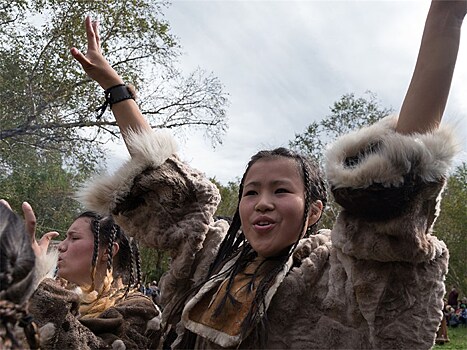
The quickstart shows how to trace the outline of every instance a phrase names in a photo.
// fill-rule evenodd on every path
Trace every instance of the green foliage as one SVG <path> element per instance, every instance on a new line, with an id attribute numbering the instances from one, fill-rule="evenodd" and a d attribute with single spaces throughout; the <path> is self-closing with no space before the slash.
<path id="1" fill-rule="evenodd" d="M 364 97 L 357 97 L 352 93 L 343 95 L 331 108 L 331 114 L 319 121 L 311 123 L 302 134 L 296 134 L 294 140 L 288 143 L 290 148 L 314 158 L 319 164 L 323 163 L 324 157 L 323 153 L 327 144 L 332 142 L 340 136 L 367 125 L 370 125 L 386 116 L 390 114 L 392 110 L 380 106 L 374 93 L 367 91 Z M 327 206 L 320 221 L 319 228 L 331 228 L 335 221 L 340 207 L 334 202 L 333 198 L 329 194 Z"/>
<path id="2" fill-rule="evenodd" d="M 20 163 L 8 169 L 1 166 L 0 183 L 0 191 L 1 197 L 7 200 L 16 212 L 21 213 L 21 202 L 28 201 L 36 211 L 37 223 L 37 231 L 39 235 L 52 230 L 57 231 L 63 234 L 67 231 L 68 227 L 80 209 L 78 203 L 72 199 L 71 189 L 81 178 L 79 174 L 64 170 L 61 166 L 61 156 L 56 152 L 48 152 L 40 156 L 32 152 L 24 152 L 22 159 L 19 155 L 14 160 Z"/>
<path id="3" fill-rule="evenodd" d="M 211 181 L 216 185 L 219 190 L 221 197 L 221 201 L 216 211 L 215 215 L 219 217 L 229 218 L 231 219 L 235 213 L 238 203 L 238 195 L 240 179 L 236 182 L 228 181 L 227 185 L 223 185 L 214 178 L 211 179 Z"/>
<path id="4" fill-rule="evenodd" d="M 349 132 L 371 124 L 390 114 L 392 110 L 380 106 L 374 93 L 368 91 L 364 94 L 368 97 L 357 97 L 352 93 L 343 95 L 331 108 L 331 114 L 317 122 L 312 122 L 306 129 L 304 133 L 295 135 L 295 139 L 288 144 L 291 148 L 313 157 L 321 163 L 323 159 L 323 153 L 328 143 L 333 142 L 336 138 Z"/>
<path id="5" fill-rule="evenodd" d="M 170 31 L 170 25 L 164 18 L 163 10 L 168 6 L 168 2 L 155 0 L 117 0 L 99 1 L 77 0 L 12 0 L 0 5 L 0 158 L 0 198 L 7 198 L 18 211 L 21 202 L 28 199 L 35 209 L 40 226 L 38 232 L 54 229 L 64 231 L 79 207 L 70 197 L 77 184 L 94 172 L 103 161 L 105 143 L 118 136 L 118 129 L 109 111 L 98 121 L 94 110 L 104 102 L 102 89 L 87 77 L 81 67 L 71 56 L 68 48 L 75 46 L 85 53 L 86 38 L 83 19 L 89 14 L 100 22 L 100 39 L 104 54 L 124 79 L 138 88 L 138 103 L 153 127 L 175 128 L 180 131 L 201 127 L 215 143 L 220 141 L 226 126 L 225 110 L 227 99 L 222 86 L 217 78 L 198 69 L 185 77 L 175 65 L 181 52 L 177 41 Z"/>
<path id="6" fill-rule="evenodd" d="M 441 204 L 441 213 L 436 223 L 434 228 L 436 236 L 445 242 L 450 252 L 449 267 L 446 283 L 449 286 L 453 285 L 457 287 L 461 295 L 467 295 L 467 256 L 466 252 L 467 244 L 467 236 L 466 232 L 467 224 L 467 164 L 464 163 L 457 167 L 448 180 L 447 186 Z"/>
<path id="7" fill-rule="evenodd" d="M 467 349 L 467 327 L 461 326 L 455 328 L 448 327 L 448 335 L 450 342 L 442 344 L 438 344 L 433 347 L 434 350 L 454 350 Z"/>
<path id="8" fill-rule="evenodd" d="M 168 253 L 163 251 L 143 246 L 140 246 L 140 251 L 141 255 L 143 276 L 143 282 L 145 286 L 149 282 L 154 281 L 158 281 L 163 274 L 169 268 L 170 258 Z"/>
<path id="9" fill-rule="evenodd" d="M 225 107 L 227 100 L 218 79 L 199 70 L 184 77 L 173 64 L 180 54 L 178 44 L 169 31 L 171 26 L 163 19 L 162 9 L 168 4 L 161 1 L 142 0 L 108 1 L 66 0 L 32 0 L 13 2 L 1 15 L 6 23 L 0 34 L 0 97 L 2 101 L 0 108 L 1 127 L 0 140 L 25 143 L 40 149 L 54 147 L 70 157 L 86 154 L 90 151 L 88 143 L 92 144 L 91 151 L 99 152 L 101 144 L 118 131 L 111 117 L 95 121 L 95 110 L 102 102 L 103 96 L 101 88 L 87 77 L 78 63 L 74 61 L 69 53 L 69 48 L 77 44 L 85 52 L 85 37 L 83 21 L 86 14 L 91 14 L 100 21 L 102 47 L 105 55 L 125 80 L 141 88 L 139 95 L 140 105 L 154 127 L 201 127 L 216 141 L 220 141 L 220 136 L 225 130 Z M 15 14 L 26 10 L 28 16 L 17 16 L 14 22 L 9 21 Z M 80 162 L 93 164 L 94 159 L 79 157 Z"/>

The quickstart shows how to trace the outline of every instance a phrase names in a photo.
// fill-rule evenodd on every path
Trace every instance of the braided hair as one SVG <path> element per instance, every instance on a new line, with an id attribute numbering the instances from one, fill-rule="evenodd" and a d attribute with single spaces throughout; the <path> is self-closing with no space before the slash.
<path id="1" fill-rule="evenodd" d="M 274 283 L 276 277 L 289 259 L 301 239 L 313 203 L 320 200 L 325 208 L 327 201 L 327 195 L 324 177 L 317 163 L 311 159 L 293 151 L 281 147 L 271 150 L 263 150 L 252 156 L 240 182 L 237 207 L 228 231 L 221 244 L 217 255 L 210 267 L 205 280 L 192 289 L 197 290 L 206 282 L 216 276 L 228 261 L 237 256 L 236 261 L 225 273 L 228 279 L 226 287 L 226 293 L 214 312 L 214 315 L 220 315 L 227 300 L 235 305 L 236 301 L 230 292 L 236 275 L 244 271 L 245 267 L 256 258 L 257 254 L 246 239 L 241 228 L 241 220 L 239 210 L 239 204 L 243 194 L 244 182 L 250 169 L 258 160 L 275 159 L 282 157 L 294 160 L 302 178 L 304 186 L 304 197 L 305 201 L 302 225 L 295 242 L 284 254 L 265 259 L 272 263 L 273 268 L 265 273 L 256 290 L 252 306 L 242 326 L 242 335 L 244 339 L 251 328 L 256 325 L 255 330 L 260 347 L 264 348 L 267 341 L 267 314 L 261 315 L 261 305 L 265 307 L 265 298 L 270 286 Z M 186 331 L 182 343 L 187 348 L 193 347 L 197 337 L 190 331 Z M 305 236 L 316 233 L 318 220 L 307 228 Z M 259 264 L 248 286 L 249 290 L 253 290 L 256 274 L 263 264 Z"/>
<path id="2" fill-rule="evenodd" d="M 25 228 L 21 218 L 4 205 L 0 203 L 0 348 L 5 349 L 19 349 L 24 346 L 18 338 L 24 338 L 17 332 L 16 327 L 19 326 L 23 328 L 25 338 L 30 348 L 35 349 L 39 347 L 39 341 L 35 325 L 32 318 L 28 313 L 28 301 L 35 288 L 35 256 L 32 249 L 30 237 Z"/>
<path id="3" fill-rule="evenodd" d="M 252 156 L 243 175 L 239 188 L 237 208 L 228 231 L 220 246 L 218 253 L 209 270 L 208 279 L 221 270 L 222 266 L 233 257 L 239 254 L 238 258 L 228 273 L 229 280 L 226 289 L 226 294 L 215 312 L 220 313 L 227 300 L 233 300 L 230 290 L 236 275 L 242 271 L 257 255 L 246 239 L 241 229 L 241 221 L 239 211 L 239 204 L 243 194 L 244 181 L 250 169 L 258 160 L 273 159 L 282 157 L 295 160 L 304 184 L 304 193 L 305 203 L 301 228 L 297 235 L 297 240 L 289 249 L 287 253 L 280 256 L 267 258 L 267 260 L 275 261 L 274 268 L 268 271 L 259 284 L 253 302 L 253 306 L 250 310 L 242 327 L 243 336 L 260 320 L 260 324 L 257 330 L 265 327 L 266 318 L 260 316 L 260 305 L 265 306 L 265 298 L 270 286 L 274 283 L 277 274 L 281 271 L 301 239 L 312 205 L 315 201 L 320 200 L 325 208 L 327 201 L 326 187 L 324 177 L 318 165 L 313 160 L 298 153 L 281 147 L 271 150 L 263 150 Z M 316 233 L 318 220 L 306 229 L 306 236 Z M 266 340 L 267 332 L 258 332 L 260 346 L 263 347 Z M 255 275 L 250 283 L 254 283 Z M 262 266 L 260 265 L 256 271 Z"/>
<path id="4" fill-rule="evenodd" d="M 129 238 L 125 233 L 115 222 L 112 216 L 101 216 L 94 212 L 88 211 L 79 215 L 76 219 L 83 218 L 90 218 L 90 227 L 94 237 L 94 246 L 91 266 L 92 270 L 91 275 L 92 279 L 91 290 L 95 289 L 95 279 L 99 249 L 105 249 L 107 256 L 107 271 L 113 274 L 114 278 L 120 277 L 127 288 L 125 296 L 131 288 L 138 288 L 141 284 L 141 266 L 139 249 L 135 241 Z M 113 252 L 114 242 L 120 246 L 117 254 L 113 257 Z"/>

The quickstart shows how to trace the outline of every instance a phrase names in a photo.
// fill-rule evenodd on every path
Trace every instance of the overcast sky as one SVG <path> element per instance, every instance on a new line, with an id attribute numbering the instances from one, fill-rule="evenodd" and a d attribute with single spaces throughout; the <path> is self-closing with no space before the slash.
<path id="1" fill-rule="evenodd" d="M 260 149 L 287 146 L 296 133 L 302 133 L 308 124 L 329 114 L 329 107 L 345 93 L 354 93 L 360 98 L 368 89 L 375 93 L 381 105 L 398 111 L 408 85 L 415 63 L 426 15 L 430 4 L 429 0 L 411 1 L 176 1 L 165 12 L 173 33 L 178 37 L 184 53 L 180 61 L 183 71 L 190 72 L 198 66 L 219 77 L 229 95 L 230 105 L 227 111 L 229 127 L 222 144 L 213 149 L 209 140 L 204 140 L 200 134 L 189 134 L 186 140 L 180 140 L 181 156 L 195 167 L 225 184 L 242 175 L 249 157 Z M 463 154 L 457 159 L 467 161 L 467 38 L 463 38 L 444 122 L 455 123 L 463 143 Z"/>

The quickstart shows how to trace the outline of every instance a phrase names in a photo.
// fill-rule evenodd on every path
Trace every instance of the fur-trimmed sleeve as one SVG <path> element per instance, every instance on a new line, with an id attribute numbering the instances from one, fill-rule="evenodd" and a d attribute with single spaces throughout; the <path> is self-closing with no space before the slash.
<path id="1" fill-rule="evenodd" d="M 341 249 L 344 253 L 360 259 L 383 261 L 396 261 L 417 262 L 428 261 L 440 256 L 445 248 L 444 244 L 431 236 L 433 224 L 439 213 L 440 195 L 444 187 L 451 161 L 457 150 L 457 146 L 451 131 L 445 127 L 428 134 L 404 135 L 396 132 L 397 117 L 387 117 L 373 125 L 342 137 L 327 151 L 326 173 L 333 194 L 337 202 L 343 207 L 333 231 L 333 245 Z"/>
<path id="2" fill-rule="evenodd" d="M 177 267 L 173 272 L 180 278 L 187 278 L 192 272 L 192 264 L 196 258 L 195 254 L 203 248 L 203 242 L 213 221 L 213 215 L 220 200 L 219 189 L 200 172 L 193 169 L 179 159 L 175 154 L 176 149 L 174 141 L 170 135 L 160 132 L 147 131 L 142 133 L 132 133 L 128 139 L 128 145 L 133 157 L 113 175 L 93 180 L 78 193 L 78 199 L 88 208 L 103 213 L 112 213 L 118 223 L 127 233 L 146 245 L 169 251 L 173 258 L 172 264 Z"/>
<path id="3" fill-rule="evenodd" d="M 407 348 L 428 349 L 433 346 L 436 332 L 442 318 L 443 296 L 445 292 L 444 279 L 447 272 L 449 254 L 446 245 L 432 234 L 434 222 L 439 213 L 439 204 L 451 161 L 458 148 L 452 132 L 445 127 L 428 134 L 401 135 L 395 131 L 398 118 L 388 117 L 371 126 L 342 137 L 328 150 L 326 170 L 331 190 L 337 202 L 343 207 L 332 230 L 331 237 L 334 250 L 330 260 L 331 264 L 328 284 L 331 288 L 326 300 L 332 305 L 346 295 L 366 321 L 371 348 Z"/>

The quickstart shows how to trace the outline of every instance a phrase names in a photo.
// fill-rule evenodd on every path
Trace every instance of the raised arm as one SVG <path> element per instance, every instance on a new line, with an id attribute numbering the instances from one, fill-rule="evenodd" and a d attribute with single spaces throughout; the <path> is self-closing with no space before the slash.
<path id="1" fill-rule="evenodd" d="M 88 45 L 86 54 L 81 53 L 78 49 L 74 47 L 70 50 L 72 55 L 81 65 L 89 77 L 94 80 L 105 90 L 117 85 L 125 83 L 115 70 L 111 67 L 109 63 L 102 54 L 100 46 L 100 42 L 98 30 L 98 23 L 94 21 L 88 16 L 85 21 Z M 116 103 L 112 106 L 112 110 L 124 139 L 126 141 L 127 133 L 129 129 L 136 130 L 145 130 L 151 128 L 147 121 L 141 113 L 136 103 L 133 99 L 129 99 Z"/>
<path id="2" fill-rule="evenodd" d="M 467 11 L 467 0 L 453 1 L 433 0 L 430 7 L 426 21 L 420 48 L 414 72 L 407 92 L 402 105 L 396 130 L 401 133 L 408 134 L 416 132 L 425 133 L 433 130 L 438 127 L 444 112 L 449 92 L 458 52 L 462 22 Z"/>

